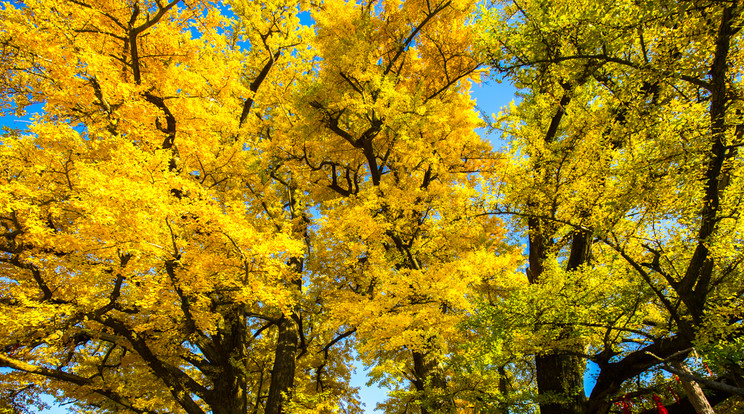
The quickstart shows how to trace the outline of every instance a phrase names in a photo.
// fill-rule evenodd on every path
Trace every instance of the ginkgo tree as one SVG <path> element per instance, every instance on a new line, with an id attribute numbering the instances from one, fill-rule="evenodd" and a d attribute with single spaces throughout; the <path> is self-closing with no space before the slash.
<path id="1" fill-rule="evenodd" d="M 31 389 L 30 383 L 62 398 L 98 410 L 213 412 L 246 412 L 250 407 L 280 413 L 298 371 L 312 369 L 318 358 L 287 356 L 287 349 L 300 341 L 310 356 L 331 339 L 309 322 L 300 336 L 292 309 L 299 304 L 304 231 L 291 223 L 298 206 L 286 203 L 285 187 L 261 177 L 260 126 L 244 127 L 252 110 L 254 118 L 270 119 L 259 111 L 284 100 L 270 85 L 294 77 L 304 56 L 296 48 L 310 32 L 297 23 L 297 4 L 235 4 L 242 25 L 224 19 L 214 4 L 169 2 L 65 2 L 26 2 L 21 7 L 3 6 L 3 86 L 5 103 L 21 111 L 27 103 L 45 103 L 44 111 L 24 133 L 8 133 L 3 139 L 3 366 L 12 368 L 3 384 L 8 390 Z M 267 90 L 261 102 L 257 93 L 262 84 Z M 350 391 L 340 382 L 338 396 Z"/>
<path id="2" fill-rule="evenodd" d="M 485 302 L 474 325 L 487 331 L 488 342 L 502 353 L 491 357 L 507 368 L 523 355 L 534 355 L 536 398 L 542 413 L 607 413 L 615 402 L 665 395 L 669 374 L 660 374 L 659 368 L 705 386 L 713 403 L 742 392 L 741 325 L 741 193 L 742 97 L 742 10 L 739 2 L 658 1 L 654 2 L 558 1 L 501 2 L 483 15 L 483 46 L 494 68 L 524 90 L 521 102 L 502 114 L 498 122 L 511 144 L 511 165 L 485 209 L 513 217 L 529 243 L 526 285 L 511 290 L 507 299 Z M 677 404 L 682 412 L 695 412 L 706 398 L 698 388 Z M 582 382 L 586 361 L 595 362 L 598 372 L 594 388 L 586 399 Z M 713 371 L 692 374 L 683 363 L 695 364 L 694 355 L 701 355 Z"/>
<path id="3" fill-rule="evenodd" d="M 306 169 L 314 198 L 327 201 L 321 205 L 325 214 L 319 228 L 324 240 L 334 240 L 343 246 L 329 246 L 317 252 L 321 266 L 334 265 L 327 273 L 349 288 L 339 291 L 338 306 L 332 314 L 341 324 L 356 327 L 360 353 L 365 363 L 374 366 L 373 375 L 398 390 L 385 408 L 390 412 L 447 413 L 460 408 L 457 384 L 452 384 L 444 363 L 454 344 L 462 339 L 455 326 L 470 307 L 470 296 L 487 278 L 508 276 L 517 258 L 504 246 L 500 222 L 472 209 L 478 192 L 478 178 L 493 174 L 498 165 L 487 143 L 473 131 L 480 124 L 468 92 L 471 80 L 479 78 L 479 62 L 473 54 L 474 29 L 467 24 L 473 5 L 466 1 L 414 2 L 359 5 L 345 18 L 340 10 L 350 6 L 343 2 L 325 2 L 329 15 L 316 17 L 321 54 L 318 79 L 307 87 L 304 132 L 281 143 L 292 162 Z"/>
<path id="4" fill-rule="evenodd" d="M 3 398 L 20 410 L 33 409 L 33 397 L 47 392 L 83 411 L 107 412 L 264 413 L 361 411 L 353 389 L 348 385 L 354 346 L 380 379 L 401 390 L 389 402 L 390 411 L 452 412 L 461 404 L 444 365 L 451 344 L 459 340 L 455 325 L 470 307 L 468 299 L 487 279 L 509 274 L 515 259 L 504 245 L 500 222 L 472 209 L 479 177 L 492 173 L 497 165 L 486 144 L 473 130 L 480 125 L 469 96 L 470 82 L 479 78 L 479 63 L 473 56 L 470 2 L 386 1 L 367 3 L 332 1 L 315 4 L 286 0 L 263 2 L 236 0 L 224 5 L 204 0 L 38 1 L 3 5 L 0 14 L 0 92 L 4 110 L 21 114 L 31 104 L 44 104 L 26 130 L 6 130 L 0 146 L 0 270 L 0 360 Z M 300 24 L 299 13 L 308 12 L 316 27 Z"/>

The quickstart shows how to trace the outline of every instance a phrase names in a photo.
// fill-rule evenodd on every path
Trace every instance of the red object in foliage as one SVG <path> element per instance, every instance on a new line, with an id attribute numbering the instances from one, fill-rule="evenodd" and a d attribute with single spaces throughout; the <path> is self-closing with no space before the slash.
<path id="1" fill-rule="evenodd" d="M 675 392 L 671 385 L 668 385 L 668 388 L 671 394 L 674 398 L 677 403 L 681 402 L 680 401 L 679 395 Z"/>
<path id="2" fill-rule="evenodd" d="M 662 403 L 661 398 L 657 395 L 654 394 L 652 397 L 655 403 L 656 403 L 657 411 L 658 414 L 668 414 L 668 412 L 664 405 Z"/>
<path id="3" fill-rule="evenodd" d="M 631 414 L 631 406 L 632 404 L 627 396 L 628 395 L 624 396 L 620 402 L 616 403 L 617 404 L 622 406 L 623 414 Z"/>

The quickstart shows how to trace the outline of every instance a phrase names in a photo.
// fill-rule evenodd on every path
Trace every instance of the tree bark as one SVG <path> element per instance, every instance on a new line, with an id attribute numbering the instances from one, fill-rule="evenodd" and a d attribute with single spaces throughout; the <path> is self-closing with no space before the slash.
<path id="1" fill-rule="evenodd" d="M 225 315 L 228 328 L 220 332 L 220 345 L 224 351 L 224 357 L 220 359 L 220 366 L 213 378 L 214 390 L 210 405 L 214 414 L 247 414 L 247 403 L 246 374 L 243 369 L 245 365 L 245 341 L 246 337 L 245 318 L 241 311 L 236 311 Z"/>
<path id="2" fill-rule="evenodd" d="M 586 363 L 580 358 L 570 353 L 556 352 L 535 357 L 538 392 L 541 399 L 540 404 L 540 414 L 583 414 L 586 400 L 583 384 L 583 375 Z M 530 230 L 530 283 L 539 283 L 543 269 L 543 262 L 547 257 L 547 249 L 553 242 L 543 236 L 544 226 L 539 219 L 534 218 L 529 220 Z M 567 266 L 567 271 L 572 271 L 577 269 L 588 260 L 591 236 L 589 232 L 577 231 L 573 236 Z M 563 339 L 569 338 L 572 334 L 569 328 L 561 335 Z M 579 354 L 584 350 L 577 350 Z"/>
<path id="3" fill-rule="evenodd" d="M 500 402 L 498 406 L 501 413 L 504 414 L 510 414 L 509 406 L 508 401 L 510 393 L 509 390 L 510 387 L 505 366 L 501 366 L 498 368 L 499 378 L 499 391 L 503 398 L 502 402 Z"/>
<path id="4" fill-rule="evenodd" d="M 279 331 L 275 353 L 275 359 L 271 374 L 271 378 L 268 397 L 265 409 L 265 414 L 285 414 L 286 402 L 293 386 L 295 370 L 296 366 L 295 361 L 299 338 L 297 325 L 293 318 L 289 317 L 284 317 L 278 324 Z"/>
<path id="5" fill-rule="evenodd" d="M 679 376 L 679 379 L 683 386 L 688 399 L 695 409 L 698 414 L 716 414 L 700 386 L 695 382 L 687 378 Z M 692 375 L 692 373 L 684 362 L 678 361 L 672 361 L 670 364 L 677 369 Z"/>
<path id="6" fill-rule="evenodd" d="M 541 396 L 547 396 L 547 401 L 540 403 L 540 414 L 583 414 L 585 398 L 583 384 L 583 371 L 584 365 L 580 358 L 565 354 L 536 355 L 536 365 L 538 389 Z"/>
<path id="7" fill-rule="evenodd" d="M 425 394 L 421 403 L 421 414 L 446 414 L 455 412 L 454 402 L 451 397 L 445 394 L 447 383 L 438 360 L 429 356 L 426 353 L 414 351 L 412 354 L 414 365 L 415 380 L 413 382 L 418 392 Z"/>

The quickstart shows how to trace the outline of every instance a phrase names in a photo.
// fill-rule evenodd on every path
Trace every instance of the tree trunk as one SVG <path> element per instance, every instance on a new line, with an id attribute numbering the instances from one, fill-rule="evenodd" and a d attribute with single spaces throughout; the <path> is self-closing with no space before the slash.
<path id="1" fill-rule="evenodd" d="M 501 414 L 510 414 L 509 406 L 508 402 L 510 393 L 509 390 L 510 387 L 505 366 L 498 366 L 499 382 L 499 391 L 503 399 L 498 405 Z"/>
<path id="2" fill-rule="evenodd" d="M 299 340 L 297 323 L 290 317 L 284 317 L 278 324 L 279 329 L 275 355 L 274 365 L 272 369 L 270 387 L 265 409 L 265 414 L 284 414 L 285 410 L 286 402 L 293 386 L 295 370 L 295 360 Z"/>
<path id="3" fill-rule="evenodd" d="M 454 402 L 451 397 L 446 394 L 447 383 L 443 372 L 437 359 L 431 357 L 425 353 L 413 351 L 412 356 L 413 356 L 415 380 L 413 382 L 418 392 L 424 393 L 421 403 L 421 414 L 443 414 L 454 413 L 455 409 Z"/>
<path id="4" fill-rule="evenodd" d="M 246 334 L 245 317 L 241 311 L 229 311 L 224 314 L 225 322 L 225 327 L 219 331 L 215 344 L 220 350 L 218 364 L 210 376 L 210 379 L 214 385 L 212 394 L 210 398 L 209 405 L 212 410 L 213 414 L 247 414 L 247 406 L 246 373 L 242 367 L 245 363 L 245 338 Z"/>
<path id="5" fill-rule="evenodd" d="M 541 397 L 546 396 L 546 400 L 540 402 L 540 414 L 579 414 L 583 413 L 586 398 L 584 394 L 583 380 L 584 362 L 576 356 L 563 354 L 536 355 L 536 364 L 538 391 Z"/>
<path id="6" fill-rule="evenodd" d="M 543 355 L 537 355 L 535 359 L 538 390 L 540 397 L 540 414 L 583 414 L 586 401 L 583 384 L 583 375 L 585 367 L 585 362 L 574 355 L 557 352 Z M 544 267 L 543 263 L 547 256 L 549 247 L 553 245 L 553 241 L 544 236 L 545 224 L 537 218 L 530 218 L 529 223 L 530 231 L 529 270 L 528 275 L 530 283 L 541 283 L 541 278 Z M 570 253 L 567 262 L 567 271 L 576 270 L 588 260 L 591 236 L 590 232 L 576 231 L 572 238 Z M 571 331 L 567 330 L 562 334 L 560 339 L 567 339 L 571 337 Z M 577 353 L 584 352 L 580 348 Z"/>
<path id="7" fill-rule="evenodd" d="M 680 375 L 680 381 L 683 386 L 688 399 L 698 414 L 715 414 L 713 409 L 701 388 L 697 383 Z M 692 374 L 687 365 L 680 361 L 674 361 L 670 363 L 673 367 L 690 375 Z"/>

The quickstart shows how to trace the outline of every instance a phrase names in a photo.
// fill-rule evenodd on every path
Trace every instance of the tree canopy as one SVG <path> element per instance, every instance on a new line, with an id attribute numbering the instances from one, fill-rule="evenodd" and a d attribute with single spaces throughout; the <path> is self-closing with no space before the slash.
<path id="1" fill-rule="evenodd" d="M 516 353 L 530 352 L 536 355 L 536 384 L 542 413 L 575 412 L 606 413 L 622 393 L 651 401 L 653 394 L 661 394 L 669 376 L 657 372 L 659 367 L 683 376 L 673 365 L 700 351 L 711 366 L 718 363 L 713 380 L 737 384 L 738 391 L 710 383 L 720 393 L 741 392 L 741 320 L 742 276 L 740 271 L 742 226 L 737 207 L 742 203 L 740 147 L 743 136 L 741 82 L 742 58 L 741 5 L 736 2 L 627 2 L 517 1 L 505 2 L 486 17 L 485 47 L 493 65 L 525 91 L 520 105 L 507 111 L 498 120 L 511 144 L 511 166 L 498 185 L 502 186 L 491 211 L 521 217 L 521 229 L 529 240 L 527 277 L 530 283 L 508 301 L 484 306 L 484 320 L 488 326 L 509 324 L 510 328 L 531 338 L 527 341 L 512 341 L 502 363 L 509 363 Z M 586 360 L 596 364 L 596 384 L 586 399 L 582 382 Z"/>
<path id="2" fill-rule="evenodd" d="M 80 412 L 256 414 L 362 412 L 356 389 L 348 384 L 356 360 L 371 368 L 371 381 L 390 390 L 383 412 L 423 414 L 473 412 L 607 413 L 646 399 L 686 414 L 713 404 L 733 411 L 744 393 L 742 241 L 742 160 L 738 150 L 743 138 L 741 5 L 737 2 L 660 1 L 648 3 L 564 0 L 486 3 L 463 0 L 298 1 L 118 0 L 31 0 L 3 4 L 0 13 L 0 105 L 9 116 L 42 107 L 25 129 L 5 128 L 0 142 L 0 409 L 33 412 L 47 393 Z M 496 76 L 520 89 L 519 100 L 494 118 L 482 120 L 471 96 L 471 84 Z M 508 145 L 494 152 L 483 131 L 490 126 Z M 596 386 L 585 394 L 583 376 L 595 371 Z"/>

